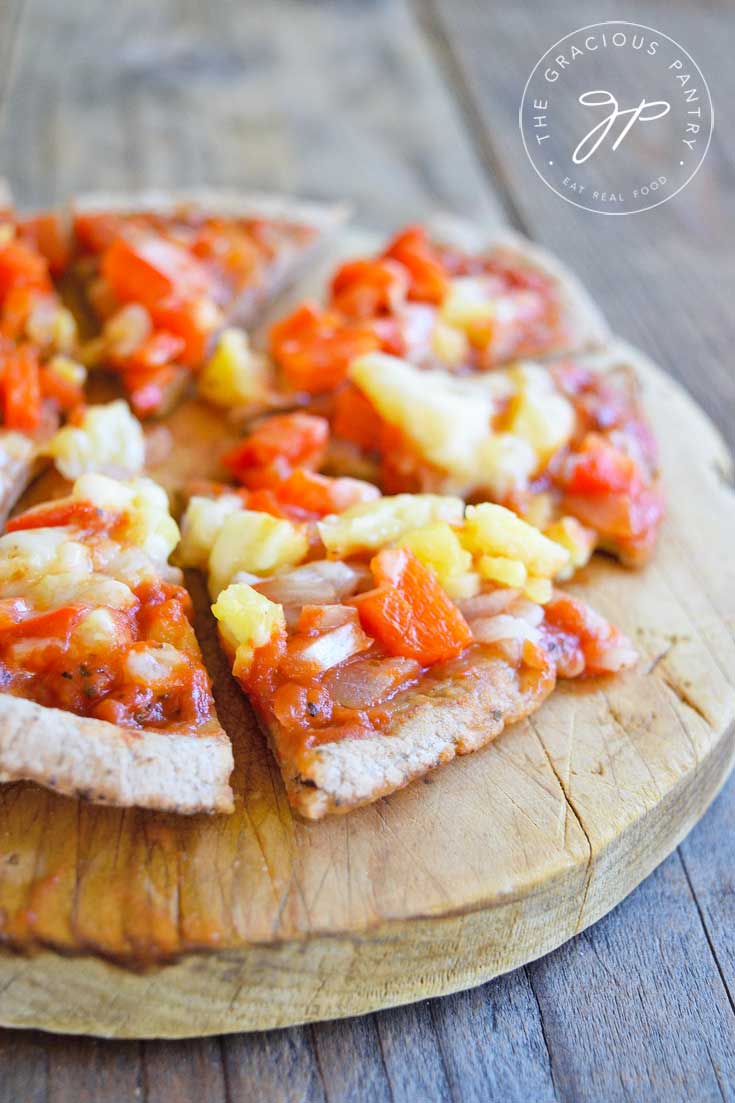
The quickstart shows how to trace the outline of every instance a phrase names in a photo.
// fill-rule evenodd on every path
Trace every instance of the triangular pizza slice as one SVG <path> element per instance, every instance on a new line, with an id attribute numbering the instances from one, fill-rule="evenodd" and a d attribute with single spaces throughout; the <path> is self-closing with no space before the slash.
<path id="1" fill-rule="evenodd" d="M 507 725 L 535 711 L 554 688 L 557 678 L 616 672 L 635 662 L 635 651 L 619 631 L 583 603 L 556 589 L 555 582 L 573 570 L 571 552 L 502 506 L 486 503 L 466 507 L 461 498 L 428 494 L 382 496 L 372 484 L 351 478 L 331 478 L 314 471 L 325 456 L 328 428 L 325 420 L 298 412 L 274 418 L 255 431 L 228 462 L 239 470 L 243 488 L 203 486 L 191 497 L 182 522 L 181 562 L 206 571 L 223 644 L 278 759 L 291 803 L 308 819 L 356 807 L 393 791 L 457 755 L 472 752 L 495 738 Z"/>
<path id="2" fill-rule="evenodd" d="M 347 215 L 344 206 L 302 202 L 283 197 L 213 190 L 187 192 L 148 191 L 137 194 L 99 194 L 79 197 L 73 205 L 74 256 L 70 274 L 92 313 L 100 332 L 85 352 L 89 363 L 118 372 L 134 412 L 143 417 L 167 412 L 189 380 L 202 366 L 216 336 L 228 322 L 251 326 L 284 287 L 297 277 Z"/>
<path id="3" fill-rule="evenodd" d="M 191 623 L 191 604 L 178 570 L 167 563 L 179 535 L 163 490 L 147 478 L 122 482 L 92 473 L 77 480 L 69 497 L 38 505 L 11 519 L 0 542 L 0 781 L 31 780 L 56 791 L 102 803 L 193 813 L 232 811 L 229 779 L 233 763 L 230 742 L 217 720 L 209 681 Z"/>

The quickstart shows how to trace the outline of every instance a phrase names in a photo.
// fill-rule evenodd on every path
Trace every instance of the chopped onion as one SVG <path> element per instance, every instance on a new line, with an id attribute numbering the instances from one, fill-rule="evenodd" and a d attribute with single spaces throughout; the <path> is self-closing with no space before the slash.
<path id="1" fill-rule="evenodd" d="M 524 598 L 520 598 L 513 602 L 508 611 L 511 616 L 520 618 L 534 627 L 538 627 L 542 622 L 544 618 L 544 611 L 542 606 Z"/>
<path id="2" fill-rule="evenodd" d="M 480 643 L 492 643 L 502 640 L 517 640 L 521 642 L 528 640 L 535 643 L 540 640 L 540 635 L 537 629 L 521 618 L 505 615 L 500 615 L 493 617 L 482 617 L 468 621 L 474 637 Z"/>
<path id="3" fill-rule="evenodd" d="M 396 657 L 377 659 L 363 659 L 339 667 L 326 675 L 324 684 L 337 704 L 343 707 L 355 709 L 365 709 L 377 706 L 401 689 L 418 679 L 421 669 L 419 663 L 412 659 Z"/>
<path id="4" fill-rule="evenodd" d="M 481 617 L 492 617 L 506 610 L 520 595 L 520 590 L 511 588 L 499 588 L 488 592 L 482 593 L 459 603 L 459 607 L 466 619 Z"/>
<path id="5" fill-rule="evenodd" d="M 351 623 L 345 623 L 318 636 L 306 637 L 291 637 L 288 644 L 287 654 L 281 665 L 281 669 L 290 676 L 295 677 L 322 672 L 333 667 L 370 646 L 371 642 L 358 625 Z"/>
<path id="6" fill-rule="evenodd" d="M 595 671 L 614 672 L 631 667 L 637 662 L 638 654 L 630 643 L 625 637 L 621 637 L 618 641 L 600 650 L 595 659 L 593 666 Z"/>
<path id="7" fill-rule="evenodd" d="M 285 605 L 328 604 L 338 603 L 357 592 L 365 583 L 372 584 L 370 572 L 367 567 L 356 567 L 338 561 L 320 560 L 305 564 L 292 570 L 257 583 L 254 588 L 272 601 Z"/>

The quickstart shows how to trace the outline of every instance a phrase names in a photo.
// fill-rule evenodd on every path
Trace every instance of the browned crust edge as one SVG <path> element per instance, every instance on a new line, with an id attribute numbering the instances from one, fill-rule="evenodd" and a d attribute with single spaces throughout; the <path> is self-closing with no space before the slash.
<path id="1" fill-rule="evenodd" d="M 228 782 L 234 764 L 230 740 L 215 719 L 196 732 L 169 733 L 150 730 L 134 731 L 100 720 L 82 717 L 10 695 L 0 695 L 0 782 L 28 780 L 68 796 L 77 797 L 94 803 L 141 807 L 187 814 L 199 812 L 232 812 L 234 799 Z"/>
<path id="2" fill-rule="evenodd" d="M 278 755 L 279 726 L 273 718 L 260 719 L 280 766 L 291 805 L 306 819 L 316 820 L 333 813 L 345 813 L 394 792 L 458 756 L 474 752 L 493 741 L 509 725 L 537 710 L 555 686 L 555 676 L 539 677 L 524 688 L 516 668 L 500 658 L 482 657 L 473 664 L 472 677 L 457 679 L 450 675 L 427 688 L 418 687 L 408 691 L 389 728 L 375 736 L 326 744 L 314 750 L 305 763 L 296 763 Z"/>

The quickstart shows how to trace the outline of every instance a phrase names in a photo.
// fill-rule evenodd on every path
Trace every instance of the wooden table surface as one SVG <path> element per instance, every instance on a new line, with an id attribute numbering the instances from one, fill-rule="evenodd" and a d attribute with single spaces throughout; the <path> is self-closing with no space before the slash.
<path id="1" fill-rule="evenodd" d="M 362 221 L 385 230 L 441 206 L 481 219 L 503 218 L 558 252 L 585 279 L 619 332 L 651 354 L 688 387 L 733 445 L 735 441 L 735 374 L 731 356 L 735 229 L 732 210 L 735 129 L 725 110 L 735 99 L 735 67 L 730 56 L 735 16 L 725 0 L 671 4 L 661 0 L 580 6 L 567 0 L 497 6 L 477 0 L 343 2 L 186 0 L 104 2 L 100 0 L 0 0 L 0 168 L 24 204 L 42 204 L 87 188 L 228 184 L 355 200 Z M 358 1019 L 270 1033 L 181 1042 L 110 1042 L 0 1030 L 0 1102 L 148 1100 L 157 1103 L 241 1101 L 628 1100 L 735 1100 L 735 860 L 735 785 L 731 781 L 702 822 L 669 859 L 612 914 L 552 955 L 470 992 Z M 525 79 L 541 53 L 576 26 L 614 17 L 652 26 L 672 36 L 693 54 L 709 79 L 717 120 L 711 149 L 696 179 L 673 201 L 633 218 L 603 219 L 564 203 L 541 184 L 526 159 L 517 130 L 517 111 Z"/>

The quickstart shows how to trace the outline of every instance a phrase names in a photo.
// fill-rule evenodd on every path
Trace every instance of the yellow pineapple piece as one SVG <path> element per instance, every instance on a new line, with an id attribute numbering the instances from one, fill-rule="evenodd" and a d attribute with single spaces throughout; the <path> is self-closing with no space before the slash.
<path id="1" fill-rule="evenodd" d="M 337 558 L 363 551 L 375 551 L 397 540 L 410 531 L 441 520 L 450 524 L 461 524 L 465 505 L 460 498 L 427 494 L 388 496 L 353 506 L 341 514 L 328 517 L 318 525 L 323 543 L 331 556 Z"/>
<path id="2" fill-rule="evenodd" d="M 441 319 L 438 319 L 431 334 L 431 349 L 435 356 L 449 367 L 455 368 L 461 365 L 469 353 L 469 344 L 466 334 L 460 329 L 447 323 Z"/>
<path id="3" fill-rule="evenodd" d="M 544 531 L 546 536 L 566 548 L 570 555 L 569 565 L 556 576 L 561 580 L 565 580 L 569 578 L 579 569 L 587 564 L 595 548 L 596 538 L 594 531 L 584 526 L 573 517 L 565 516 L 547 527 Z"/>
<path id="4" fill-rule="evenodd" d="M 573 406 L 566 397 L 559 393 L 553 380 L 546 369 L 532 365 L 511 369 L 511 374 L 518 386 L 518 392 L 511 404 L 511 415 L 507 425 L 508 431 L 528 442 L 536 453 L 538 468 L 542 467 L 556 451 L 568 443 L 573 433 L 576 418 Z"/>
<path id="5" fill-rule="evenodd" d="M 193 496 L 190 500 L 181 522 L 181 542 L 177 551 L 177 561 L 181 566 L 202 569 L 207 567 L 210 553 L 221 528 L 228 516 L 245 508 L 241 498 L 235 494 L 224 494 L 217 498 Z"/>
<path id="6" fill-rule="evenodd" d="M 453 589 L 455 582 L 459 590 L 463 589 L 462 577 L 472 571 L 472 555 L 462 547 L 457 535 L 447 522 L 438 521 L 410 531 L 402 536 L 399 541 L 399 546 L 409 549 L 425 565 L 434 571 L 443 587 L 454 597 Z"/>
<path id="7" fill-rule="evenodd" d="M 569 552 L 504 507 L 489 503 L 485 503 L 475 506 L 467 506 L 466 519 L 460 535 L 463 545 L 475 555 L 498 556 L 521 561 L 529 573 L 544 578 L 553 577 L 567 566 L 569 559 Z"/>
<path id="8" fill-rule="evenodd" d="M 212 355 L 205 365 L 198 379 L 199 394 L 213 404 L 227 408 L 248 403 L 263 398 L 267 390 L 267 369 L 265 360 L 251 349 L 247 334 L 243 330 L 231 327 L 224 330 L 220 335 Z"/>
<path id="9" fill-rule="evenodd" d="M 449 289 L 440 308 L 440 317 L 443 322 L 467 332 L 491 325 L 495 315 L 495 304 L 482 280 L 475 277 L 460 277 L 451 281 Z"/>
<path id="10" fill-rule="evenodd" d="M 526 584 L 527 578 L 526 566 L 519 560 L 502 556 L 480 555 L 477 564 L 477 569 L 482 579 L 493 582 L 506 587 L 523 589 Z"/>
<path id="11" fill-rule="evenodd" d="M 432 465 L 460 479 L 471 476 L 476 467 L 477 446 L 489 435 L 493 404 L 490 388 L 482 381 L 459 379 L 442 370 L 430 371 L 418 369 L 400 359 L 380 353 L 373 353 L 356 359 L 350 367 L 349 377 L 366 396 L 383 419 L 400 430 L 422 458 Z"/>
<path id="12" fill-rule="evenodd" d="M 543 606 L 551 599 L 553 588 L 550 579 L 537 577 L 529 577 L 524 590 L 524 596 L 529 600 Z"/>
<path id="13" fill-rule="evenodd" d="M 509 433 L 496 433 L 492 435 L 488 432 L 486 439 L 482 441 L 477 450 L 477 477 L 483 488 L 493 496 L 503 498 L 513 491 L 524 490 L 538 465 L 538 459 L 533 447 L 519 436 Z"/>
<path id="14" fill-rule="evenodd" d="M 245 674 L 250 667 L 255 649 L 264 645 L 277 634 L 285 630 L 285 620 L 283 608 L 244 583 L 237 583 L 226 587 L 212 606 L 212 611 L 218 622 L 225 644 L 235 652 L 234 673 L 236 677 Z"/>
<path id="15" fill-rule="evenodd" d="M 297 564 L 306 557 L 308 549 L 308 539 L 303 526 L 258 511 L 242 510 L 232 513 L 226 517 L 217 535 L 209 556 L 209 584 L 210 592 L 214 598 L 232 581 L 234 576 L 240 572 L 250 575 L 266 576 L 283 567 Z"/>

